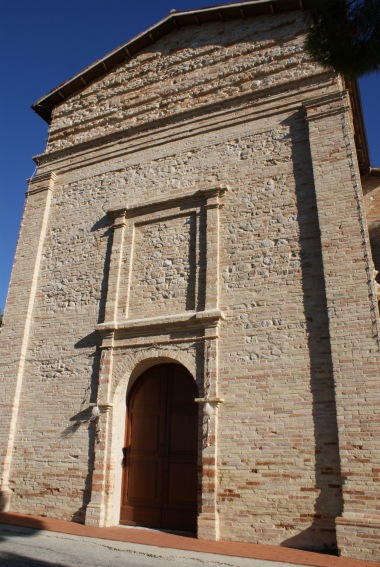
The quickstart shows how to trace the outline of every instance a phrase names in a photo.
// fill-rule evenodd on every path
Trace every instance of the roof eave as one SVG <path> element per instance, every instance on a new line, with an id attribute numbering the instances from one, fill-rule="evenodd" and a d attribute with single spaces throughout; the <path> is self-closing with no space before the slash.
<path id="1" fill-rule="evenodd" d="M 108 73 L 116 66 L 130 59 L 140 51 L 149 46 L 168 33 L 185 25 L 200 24 L 208 22 L 235 19 L 255 16 L 272 15 L 278 13 L 302 10 L 311 0 L 251 0 L 241 2 L 181 12 L 172 12 L 167 16 L 154 25 L 86 68 L 39 99 L 32 105 L 32 109 L 50 124 L 53 108 Z"/>

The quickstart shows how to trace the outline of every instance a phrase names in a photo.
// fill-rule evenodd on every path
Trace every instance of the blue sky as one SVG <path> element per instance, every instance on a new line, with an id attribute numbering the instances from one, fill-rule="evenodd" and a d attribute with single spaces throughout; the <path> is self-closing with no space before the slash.
<path id="1" fill-rule="evenodd" d="M 66 0 L 62 4 L 44 0 L 35 3 L 24 0 L 20 2 L 3 2 L 0 41 L 2 57 L 2 85 L 0 91 L 0 154 L 2 174 L 1 179 L 0 199 L 2 220 L 0 228 L 0 307 L 3 311 L 12 266 L 27 185 L 26 179 L 31 177 L 35 168 L 32 156 L 43 152 L 47 135 L 47 124 L 29 108 L 32 103 L 85 67 L 164 17 L 174 8 L 178 11 L 222 3 L 203 0 L 141 0 L 137 2 L 129 0 L 109 0 L 105 2 L 91 0 Z M 370 150 L 373 165 L 380 166 L 380 113 L 378 109 L 380 94 L 380 72 L 361 79 L 362 100 Z"/>

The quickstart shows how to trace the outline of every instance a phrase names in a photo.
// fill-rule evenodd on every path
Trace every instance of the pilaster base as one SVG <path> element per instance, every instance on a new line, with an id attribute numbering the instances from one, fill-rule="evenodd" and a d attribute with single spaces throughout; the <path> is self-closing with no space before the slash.
<path id="1" fill-rule="evenodd" d="M 1 487 L 0 490 L 0 512 L 6 512 L 10 510 L 10 504 L 12 493 L 12 491 L 7 487 Z"/>
<path id="2" fill-rule="evenodd" d="M 198 524 L 197 535 L 198 539 L 216 541 L 220 539 L 219 520 L 219 515 L 217 514 L 203 513 L 198 516 Z"/>
<path id="3" fill-rule="evenodd" d="M 380 516 L 369 516 L 359 515 L 346 515 L 342 517 L 336 518 L 336 531 L 338 548 L 341 556 L 377 561 L 380 556 Z"/>
<path id="4" fill-rule="evenodd" d="M 105 527 L 104 508 L 101 504 L 94 503 L 90 503 L 87 507 L 86 511 L 85 524 L 86 525 L 98 527 Z"/>

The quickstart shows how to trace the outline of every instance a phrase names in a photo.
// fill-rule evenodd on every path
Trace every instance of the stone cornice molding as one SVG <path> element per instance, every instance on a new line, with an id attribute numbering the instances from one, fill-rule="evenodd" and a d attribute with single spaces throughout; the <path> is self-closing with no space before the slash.
<path id="1" fill-rule="evenodd" d="M 121 321 L 104 322 L 97 325 L 96 329 L 102 336 L 106 336 L 110 333 L 118 330 L 125 331 L 130 331 L 139 335 L 143 332 L 153 329 L 156 333 L 161 329 L 167 333 L 168 328 L 179 326 L 185 330 L 189 328 L 198 327 L 203 328 L 216 326 L 214 324 L 226 318 L 224 312 L 218 309 L 211 309 L 206 311 L 196 312 L 187 312 L 179 314 L 169 315 L 139 319 L 133 319 Z"/>
<path id="2" fill-rule="evenodd" d="M 127 205 L 121 208 L 110 209 L 107 213 L 114 221 L 113 227 L 125 224 L 123 219 L 144 215 L 159 210 L 161 211 L 179 206 L 186 202 L 191 202 L 191 204 L 195 204 L 203 200 L 207 200 L 214 197 L 217 198 L 223 196 L 228 190 L 228 185 L 224 184 L 213 186 L 207 185 L 203 186 L 198 186 L 195 191 L 180 193 L 168 198 L 166 197 L 153 200 L 140 204 L 135 204 Z M 211 206 L 216 206 L 216 203 Z"/>
<path id="3" fill-rule="evenodd" d="M 103 135 L 96 138 L 77 143 L 71 146 L 58 149 L 34 156 L 33 161 L 39 166 L 54 163 L 60 160 L 70 159 L 78 155 L 81 161 L 86 160 L 88 155 L 92 155 L 93 151 L 117 144 L 127 143 L 128 147 L 132 138 L 140 139 L 146 137 L 147 133 L 153 132 L 166 134 L 168 127 L 172 130 L 176 126 L 181 127 L 186 125 L 189 132 L 189 125 L 194 123 L 199 126 L 199 116 L 213 116 L 217 117 L 231 115 L 231 122 L 236 123 L 236 110 L 247 112 L 250 108 L 253 113 L 251 120 L 256 120 L 272 112 L 278 114 L 282 112 L 284 107 L 295 111 L 300 107 L 299 92 L 300 88 L 304 92 L 317 89 L 322 81 L 334 81 L 334 76 L 331 71 L 324 70 L 313 75 L 290 80 L 286 84 L 262 88 L 256 92 L 240 94 L 221 102 L 209 104 L 193 110 L 180 112 L 169 118 L 157 119 L 141 126 L 126 128 L 115 133 Z M 212 126 L 206 126 L 201 129 L 206 132 L 215 130 Z M 174 139 L 171 133 L 170 140 Z M 181 139 L 185 136 L 180 133 Z M 148 142 L 147 147 L 152 145 Z M 244 120 L 248 119 L 246 114 Z"/>

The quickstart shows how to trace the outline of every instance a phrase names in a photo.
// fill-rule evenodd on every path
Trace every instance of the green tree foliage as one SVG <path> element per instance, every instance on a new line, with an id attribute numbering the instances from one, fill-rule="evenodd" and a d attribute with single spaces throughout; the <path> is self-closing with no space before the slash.
<path id="1" fill-rule="evenodd" d="M 349 78 L 358 77 L 376 70 L 380 68 L 380 0 L 312 0 L 307 11 L 307 19 L 309 28 L 305 44 L 306 49 L 315 61 Z"/>

